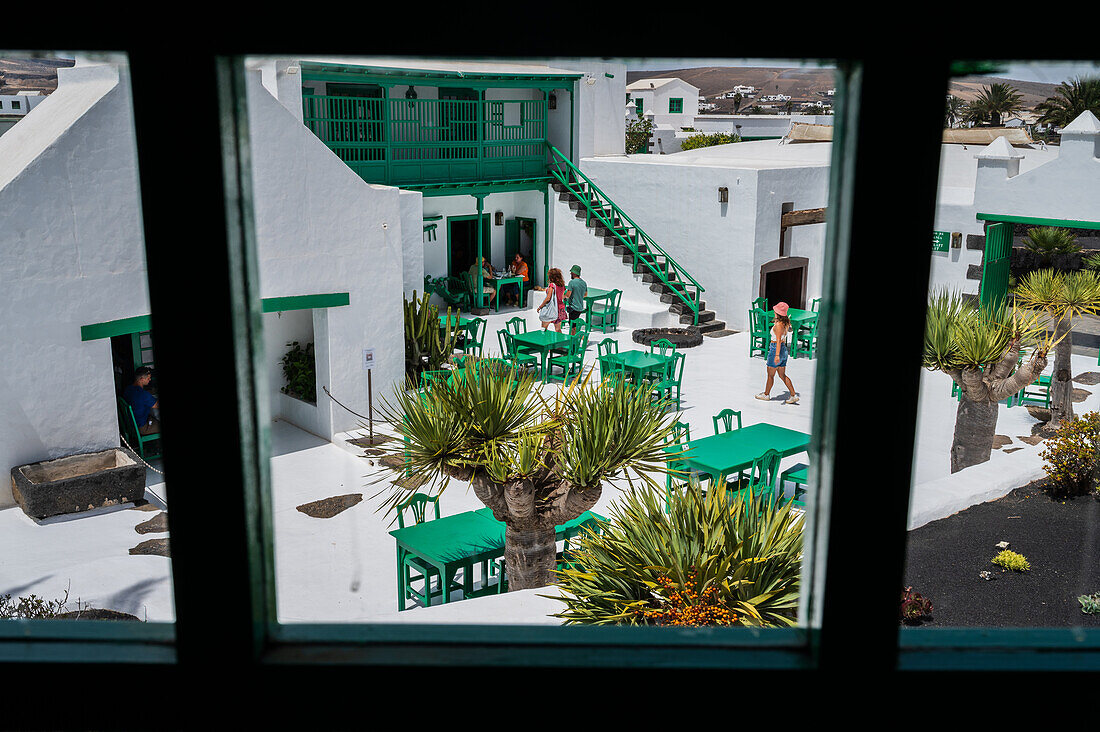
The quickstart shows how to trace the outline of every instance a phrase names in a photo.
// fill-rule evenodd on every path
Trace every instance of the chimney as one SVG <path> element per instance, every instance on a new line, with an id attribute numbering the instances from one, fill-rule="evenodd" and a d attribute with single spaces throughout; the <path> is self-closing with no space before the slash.
<path id="1" fill-rule="evenodd" d="M 1011 147 L 1006 137 L 1000 136 L 975 156 L 978 162 L 978 168 L 977 175 L 979 180 L 983 178 L 993 178 L 1002 180 L 1016 176 L 1019 172 L 1020 161 L 1025 156 Z"/>
<path id="2" fill-rule="evenodd" d="M 1061 131 L 1061 136 L 1059 158 L 1078 157 L 1085 159 L 1092 158 L 1100 158 L 1100 120 L 1090 111 L 1086 110 Z"/>

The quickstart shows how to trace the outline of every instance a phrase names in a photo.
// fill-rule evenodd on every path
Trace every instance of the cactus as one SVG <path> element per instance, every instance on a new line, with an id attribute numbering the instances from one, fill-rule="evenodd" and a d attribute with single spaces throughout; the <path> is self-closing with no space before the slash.
<path id="1" fill-rule="evenodd" d="M 420 380 L 420 373 L 426 370 L 439 370 L 450 358 L 455 346 L 456 336 L 455 329 L 449 325 L 445 328 L 440 328 L 438 308 L 430 303 L 431 293 L 425 292 L 420 298 L 414 290 L 412 301 L 406 298 L 404 302 L 405 350 L 406 375 L 411 384 L 419 386 Z M 448 317 L 453 312 L 448 308 Z"/>

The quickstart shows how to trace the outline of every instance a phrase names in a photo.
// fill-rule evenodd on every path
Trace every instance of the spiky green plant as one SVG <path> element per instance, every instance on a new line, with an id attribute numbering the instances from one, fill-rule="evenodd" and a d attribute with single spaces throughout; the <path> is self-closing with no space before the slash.
<path id="1" fill-rule="evenodd" d="M 1089 270 L 1066 272 L 1045 269 L 1031 272 L 1016 285 L 1015 298 L 1022 306 L 1043 312 L 1053 327 L 1049 348 L 1053 348 L 1055 356 L 1050 388 L 1051 404 L 1051 419 L 1049 425 L 1052 430 L 1072 421 L 1074 417 L 1072 397 L 1072 332 L 1075 318 L 1100 311 L 1100 273 Z"/>
<path id="2" fill-rule="evenodd" d="M 544 398 L 531 376 L 508 369 L 500 373 L 483 368 L 465 378 L 455 378 L 448 384 L 437 384 L 422 392 L 398 389 L 380 408 L 400 440 L 380 448 L 391 464 L 423 481 L 392 481 L 374 496 L 383 498 L 380 508 L 393 514 L 414 489 L 433 495 L 441 494 L 453 479 L 469 482 L 475 494 L 505 525 L 505 561 L 510 589 L 524 589 L 552 583 L 555 563 L 554 527 L 576 517 L 593 506 L 601 495 L 603 482 L 634 482 L 664 488 L 652 476 L 667 472 L 665 450 L 676 414 L 666 412 L 667 403 L 653 401 L 648 390 L 622 385 L 615 388 L 593 382 L 591 369 L 586 377 L 556 391 L 552 398 Z M 388 480 L 384 472 L 374 482 Z"/>
<path id="3" fill-rule="evenodd" d="M 685 489 L 672 493 L 666 514 L 664 493 L 631 485 L 612 506 L 610 522 L 602 527 L 602 533 L 585 532 L 574 556 L 575 567 L 559 571 L 565 610 L 555 615 L 569 624 L 658 624 L 661 610 L 670 604 L 672 591 L 695 602 L 707 601 L 730 612 L 739 626 L 791 626 L 796 624 L 803 539 L 803 516 L 791 503 L 774 503 L 765 495 L 735 495 L 721 489 L 703 490 L 693 478 Z"/>
<path id="4" fill-rule="evenodd" d="M 1044 314 L 1005 305 L 974 307 L 965 303 L 957 292 L 942 289 L 931 292 L 927 315 L 923 366 L 931 370 L 940 370 L 951 376 L 962 392 L 956 417 L 955 431 L 951 451 L 951 472 L 989 460 L 995 432 L 999 402 L 1015 394 L 1038 378 L 1047 362 L 1046 354 L 1051 345 L 1050 338 L 1045 338 Z M 1020 346 L 1036 343 L 1037 349 L 1026 364 L 1019 364 Z"/>
<path id="5" fill-rule="evenodd" d="M 1054 227 L 1034 227 L 1028 229 L 1027 235 L 1023 240 L 1025 248 L 1041 257 L 1041 265 L 1049 265 L 1054 255 L 1071 254 L 1081 251 L 1081 246 L 1076 242 L 1076 237 L 1070 230 Z"/>
<path id="6" fill-rule="evenodd" d="M 1090 111 L 1100 117 L 1100 77 L 1084 77 L 1078 76 L 1057 85 L 1053 96 L 1038 104 L 1034 110 L 1040 114 L 1038 122 L 1042 124 L 1050 124 L 1057 127 L 1065 127 L 1084 112 Z"/>

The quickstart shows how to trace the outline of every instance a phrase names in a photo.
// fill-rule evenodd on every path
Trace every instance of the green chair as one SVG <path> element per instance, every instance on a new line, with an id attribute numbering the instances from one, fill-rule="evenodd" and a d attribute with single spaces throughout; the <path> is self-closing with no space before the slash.
<path id="1" fill-rule="evenodd" d="M 681 385 L 684 363 L 686 358 L 685 354 L 677 352 L 672 354 L 671 360 L 667 362 L 663 379 L 651 385 L 652 394 L 658 398 L 666 398 L 675 403 L 675 407 L 678 411 L 681 407 Z"/>
<path id="2" fill-rule="evenodd" d="M 750 347 L 749 354 L 751 358 L 756 351 L 760 351 L 761 355 L 766 357 L 768 349 L 769 334 L 768 336 L 769 327 L 766 312 L 759 308 L 755 307 L 749 311 L 750 333 Z"/>
<path id="3" fill-rule="evenodd" d="M 736 419 L 737 429 L 742 429 L 742 423 L 741 412 L 727 408 L 712 417 L 715 435 L 733 430 L 733 420 Z"/>
<path id="4" fill-rule="evenodd" d="M 774 501 L 778 493 L 778 480 L 780 456 L 777 450 L 769 449 L 753 460 L 749 473 L 747 486 L 736 491 L 736 495 L 747 491 L 752 496 L 758 496 L 768 493 Z"/>
<path id="5" fill-rule="evenodd" d="M 425 607 L 429 607 L 433 598 L 442 596 L 442 582 L 438 569 L 412 554 L 405 556 L 401 569 L 401 589 L 404 599 L 410 599 Z M 406 528 L 405 511 L 411 513 L 414 523 L 419 524 L 429 519 L 427 515 L 427 504 L 431 503 L 434 508 L 434 519 L 440 518 L 439 505 L 439 496 L 430 496 L 420 493 L 414 493 L 410 498 L 400 505 L 397 516 L 400 528 Z M 448 591 L 461 590 L 463 585 L 456 580 L 450 584 Z M 417 591 L 412 585 L 421 581 L 424 583 L 422 591 Z M 436 580 L 434 590 L 432 586 L 432 578 Z"/>
<path id="6" fill-rule="evenodd" d="M 607 333 L 609 328 L 613 331 L 617 330 L 622 291 L 617 289 L 610 292 L 605 304 L 593 303 L 590 308 L 590 325 L 593 329 L 598 327 L 603 333 Z"/>
<path id="7" fill-rule="evenodd" d="M 752 309 L 760 309 L 766 312 L 769 308 L 768 301 L 766 297 L 759 297 L 752 301 Z"/>
<path id="8" fill-rule="evenodd" d="M 561 377 L 563 382 L 567 382 L 572 374 L 574 366 L 576 367 L 576 378 L 579 379 L 583 372 L 584 364 L 584 355 L 588 346 L 589 332 L 586 326 L 570 339 L 568 351 L 559 355 L 552 355 L 548 360 L 547 367 L 549 372 L 547 378 L 553 378 L 553 369 L 556 365 L 562 369 Z"/>
<path id="9" fill-rule="evenodd" d="M 814 358 L 817 341 L 817 319 L 815 318 L 796 332 L 792 340 L 791 357 L 796 358 L 803 356 Z"/>
<path id="10" fill-rule="evenodd" d="M 1015 395 L 1014 399 L 1014 405 L 1024 405 L 1028 404 L 1039 405 L 1049 409 L 1051 400 L 1050 393 L 1051 375 L 1041 373 L 1038 378 Z M 1029 353 L 1028 349 L 1020 348 L 1017 367 L 1024 364 Z M 957 391 L 962 391 L 953 383 L 953 394 Z M 1013 404 L 1010 397 L 1010 407 Z"/>
<path id="11" fill-rule="evenodd" d="M 511 366 L 518 369 L 532 366 L 537 368 L 540 367 L 540 361 L 538 356 L 524 352 L 516 348 L 515 340 L 515 336 L 507 330 L 503 329 L 498 331 L 498 341 L 500 346 L 503 359 Z"/>
<path id="12" fill-rule="evenodd" d="M 812 300 L 811 307 L 811 312 L 815 312 L 815 313 L 819 312 L 819 303 L 821 302 L 821 298 L 816 298 Z"/>
<path id="13" fill-rule="evenodd" d="M 522 317 L 517 316 L 510 319 L 506 322 L 506 330 L 516 335 L 528 333 L 527 323 Z M 520 346 L 519 350 L 524 353 L 538 353 L 538 348 L 530 346 Z"/>
<path id="14" fill-rule="evenodd" d="M 602 526 L 606 519 L 597 514 L 593 514 L 578 526 L 575 534 L 566 537 L 563 542 L 563 548 L 556 556 L 556 567 L 557 571 L 568 570 L 584 571 L 584 567 L 579 564 L 576 552 L 571 550 L 570 541 L 581 535 L 585 531 L 598 535 L 602 535 Z"/>
<path id="15" fill-rule="evenodd" d="M 131 405 L 122 398 L 118 396 L 118 416 L 120 427 L 120 433 L 129 447 L 143 459 L 160 456 L 160 433 L 155 433 L 144 435 L 140 433 Z M 156 451 L 147 451 L 145 446 L 155 442 Z"/>
<path id="16" fill-rule="evenodd" d="M 796 506 L 803 507 L 804 503 L 800 498 L 806 493 L 806 489 L 799 486 L 806 486 L 808 482 L 808 465 L 804 463 L 799 463 L 782 472 L 780 479 L 779 490 L 781 496 L 786 482 L 790 482 L 795 484 L 794 494 L 791 500 Z"/>
<path id="17" fill-rule="evenodd" d="M 486 320 L 482 318 L 473 318 L 468 322 L 463 345 L 463 353 L 468 356 L 472 355 L 481 356 L 483 352 L 484 337 L 486 328 Z"/>
<path id="18" fill-rule="evenodd" d="M 617 361 L 611 361 L 599 357 L 598 362 L 600 370 L 600 378 L 602 383 L 607 383 L 613 388 L 618 385 L 629 381 L 627 373 L 623 364 Z"/>
<path id="19" fill-rule="evenodd" d="M 691 439 L 690 434 L 690 425 L 686 423 L 677 421 L 672 423 L 669 444 L 684 447 Z M 666 476 L 666 514 L 670 509 L 671 495 L 675 481 L 678 485 L 682 485 L 688 480 L 688 476 L 674 478 L 671 471 Z M 683 463 L 675 460 L 670 460 L 668 466 L 669 470 L 674 471 L 678 470 L 688 474 Z"/>
<path id="20" fill-rule="evenodd" d="M 671 353 L 675 353 L 677 349 L 676 345 L 666 339 L 659 339 L 650 343 L 649 350 L 650 355 L 659 353 L 660 356 L 665 357 Z"/>

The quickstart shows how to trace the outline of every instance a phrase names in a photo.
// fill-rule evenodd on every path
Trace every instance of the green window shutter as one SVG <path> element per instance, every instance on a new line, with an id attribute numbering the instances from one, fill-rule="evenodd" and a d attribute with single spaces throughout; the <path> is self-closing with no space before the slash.
<path id="1" fill-rule="evenodd" d="M 669 98 L 669 113 L 683 113 L 683 98 Z"/>

